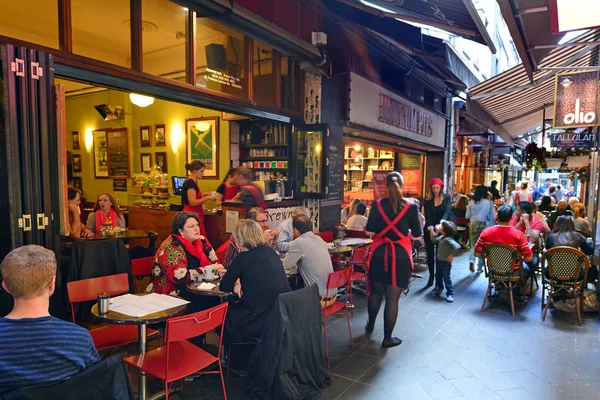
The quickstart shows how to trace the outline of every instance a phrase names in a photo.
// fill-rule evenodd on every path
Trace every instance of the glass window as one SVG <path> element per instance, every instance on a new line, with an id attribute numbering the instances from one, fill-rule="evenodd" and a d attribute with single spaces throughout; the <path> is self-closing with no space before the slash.
<path id="1" fill-rule="evenodd" d="M 300 70 L 299 63 L 289 57 L 284 55 L 281 59 L 281 107 L 293 111 L 301 111 L 301 96 L 300 87 L 302 70 Z"/>
<path id="2" fill-rule="evenodd" d="M 239 97 L 248 98 L 247 80 L 245 76 L 244 51 L 244 35 L 224 25 L 206 18 L 196 18 L 196 85 L 205 88 Z"/>
<path id="3" fill-rule="evenodd" d="M 58 27 L 58 2 L 55 0 L 23 0 L 19 1 L 9 0 L 0 0 L 0 35 L 10 37 L 40 45 L 53 48 L 59 48 Z"/>
<path id="4" fill-rule="evenodd" d="M 129 1 L 125 0 L 91 1 L 87 0 L 71 0 L 72 14 L 72 38 L 73 52 L 79 55 L 130 68 L 131 62 L 130 17 L 130 8 Z M 149 21 L 157 26 L 159 21 Z"/>
<path id="5" fill-rule="evenodd" d="M 274 105 L 275 101 L 274 97 L 275 77 L 273 69 L 273 57 L 274 55 L 273 48 L 267 46 L 257 41 L 254 41 L 253 52 L 253 82 L 254 100 L 259 103 Z"/>
<path id="6" fill-rule="evenodd" d="M 185 81 L 186 24 L 187 12 L 184 8 L 168 0 L 155 0 L 153 1 L 143 1 L 142 6 L 142 35 L 143 57 L 143 71 L 152 74 L 180 81 Z"/>

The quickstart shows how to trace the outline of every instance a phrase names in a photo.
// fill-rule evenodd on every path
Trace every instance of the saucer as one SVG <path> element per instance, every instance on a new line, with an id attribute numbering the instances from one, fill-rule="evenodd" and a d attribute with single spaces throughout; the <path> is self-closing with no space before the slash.
<path id="1" fill-rule="evenodd" d="M 207 282 L 212 282 L 219 279 L 219 277 L 220 276 L 216 275 L 211 278 L 209 278 L 204 275 L 202 275 L 203 280 Z"/>

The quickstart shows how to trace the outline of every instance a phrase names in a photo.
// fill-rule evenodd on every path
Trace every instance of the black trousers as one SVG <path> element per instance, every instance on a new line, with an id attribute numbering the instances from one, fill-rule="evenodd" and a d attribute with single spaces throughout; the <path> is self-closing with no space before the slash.
<path id="1" fill-rule="evenodd" d="M 429 273 L 430 274 L 429 279 L 429 283 L 433 282 L 435 275 L 435 245 L 431 240 L 429 235 L 429 231 L 426 230 L 426 233 L 424 233 L 424 237 L 427 254 L 427 261 Z"/>

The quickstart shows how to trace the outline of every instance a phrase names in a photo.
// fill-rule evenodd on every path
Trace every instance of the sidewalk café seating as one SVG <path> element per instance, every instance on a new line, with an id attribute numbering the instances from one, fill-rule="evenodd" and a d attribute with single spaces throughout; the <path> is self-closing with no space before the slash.
<path id="1" fill-rule="evenodd" d="M 104 293 L 108 293 L 111 297 L 129 292 L 129 281 L 128 274 L 124 273 L 123 274 L 113 275 L 70 282 L 67 283 L 68 298 L 71 305 L 72 318 L 72 322 L 76 323 L 76 314 L 74 306 L 77 303 L 92 301 L 96 301 L 98 294 Z M 90 334 L 98 351 L 110 350 L 121 347 L 137 343 L 138 339 L 138 331 L 136 326 L 132 325 L 116 325 L 105 328 L 90 330 Z M 148 338 L 159 336 L 159 331 L 148 329 Z"/>
<path id="2" fill-rule="evenodd" d="M 327 316 L 338 314 L 346 315 L 352 348 L 354 348 L 350 323 L 349 308 L 349 303 L 345 301 L 330 301 L 336 297 L 331 299 L 326 296 L 323 296 L 320 302 L 324 305 L 322 311 L 323 315 L 326 349 L 326 356 L 329 367 L 329 350 L 327 324 Z M 350 286 L 351 282 L 352 268 L 348 266 L 348 268 L 330 273 L 328 279 L 326 286 L 328 294 L 331 291 L 328 289 L 338 289 L 342 288 L 346 289 L 347 293 L 350 293 Z"/>
<path id="3" fill-rule="evenodd" d="M 488 287 L 482 304 L 481 311 L 485 311 L 485 306 L 488 299 L 491 301 L 491 289 L 498 291 L 503 288 L 508 289 L 512 316 L 515 316 L 513 288 L 519 287 L 521 295 L 525 295 L 526 280 L 524 275 L 523 262 L 522 258 L 518 250 L 508 245 L 502 244 L 488 244 L 483 249 L 485 264 L 484 264 L 486 276 L 488 276 Z M 514 267 L 517 262 L 519 266 L 518 271 L 514 271 Z"/>
<path id="4" fill-rule="evenodd" d="M 543 310 L 542 321 L 545 321 L 548 309 L 555 296 L 564 296 L 575 298 L 577 314 L 579 325 L 582 325 L 582 319 L 581 314 L 583 293 L 587 279 L 588 272 L 591 266 L 588 257 L 578 249 L 564 246 L 550 248 L 543 256 L 543 265 L 547 265 L 547 277 L 544 270 L 542 274 L 542 304 Z M 548 295 L 546 299 L 545 292 L 548 289 Z"/>
<path id="5" fill-rule="evenodd" d="M 353 270 L 350 278 L 351 282 L 350 287 L 350 303 L 352 306 L 352 317 L 353 315 L 354 306 L 353 299 L 353 289 L 352 284 L 353 282 L 365 279 L 365 285 L 368 286 L 366 282 L 366 278 L 368 273 L 369 265 L 368 263 L 371 246 L 358 247 L 354 249 L 352 255 L 350 262 L 349 262 Z"/>
<path id="6" fill-rule="evenodd" d="M 188 315 L 169 319 L 166 323 L 165 345 L 141 355 L 130 356 L 125 359 L 126 363 L 160 379 L 165 384 L 165 400 L 169 399 L 169 388 L 172 382 L 179 381 L 183 392 L 183 378 L 193 374 L 220 374 L 224 398 L 227 400 L 227 396 L 224 378 L 220 360 L 225 318 L 227 313 L 228 302 L 209 309 Z M 218 352 L 216 356 L 211 354 L 191 343 L 188 339 L 200 336 L 220 326 Z M 216 363 L 219 370 L 204 370 L 208 367 Z"/>

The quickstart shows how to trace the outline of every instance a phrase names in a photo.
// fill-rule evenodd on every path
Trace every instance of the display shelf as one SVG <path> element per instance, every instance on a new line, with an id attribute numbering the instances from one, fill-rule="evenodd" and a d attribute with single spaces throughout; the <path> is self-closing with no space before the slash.
<path id="1" fill-rule="evenodd" d="M 246 157 L 240 158 L 240 161 L 288 161 L 290 157 L 286 157 L 282 156 L 283 157 Z"/>
<path id="2" fill-rule="evenodd" d="M 281 147 L 287 147 L 290 145 L 286 144 L 243 144 L 239 147 L 243 149 L 246 148 L 262 148 Z"/>
<path id="3" fill-rule="evenodd" d="M 260 168 L 251 168 L 254 170 L 271 171 L 289 171 L 289 168 L 262 168 L 258 167 Z"/>

